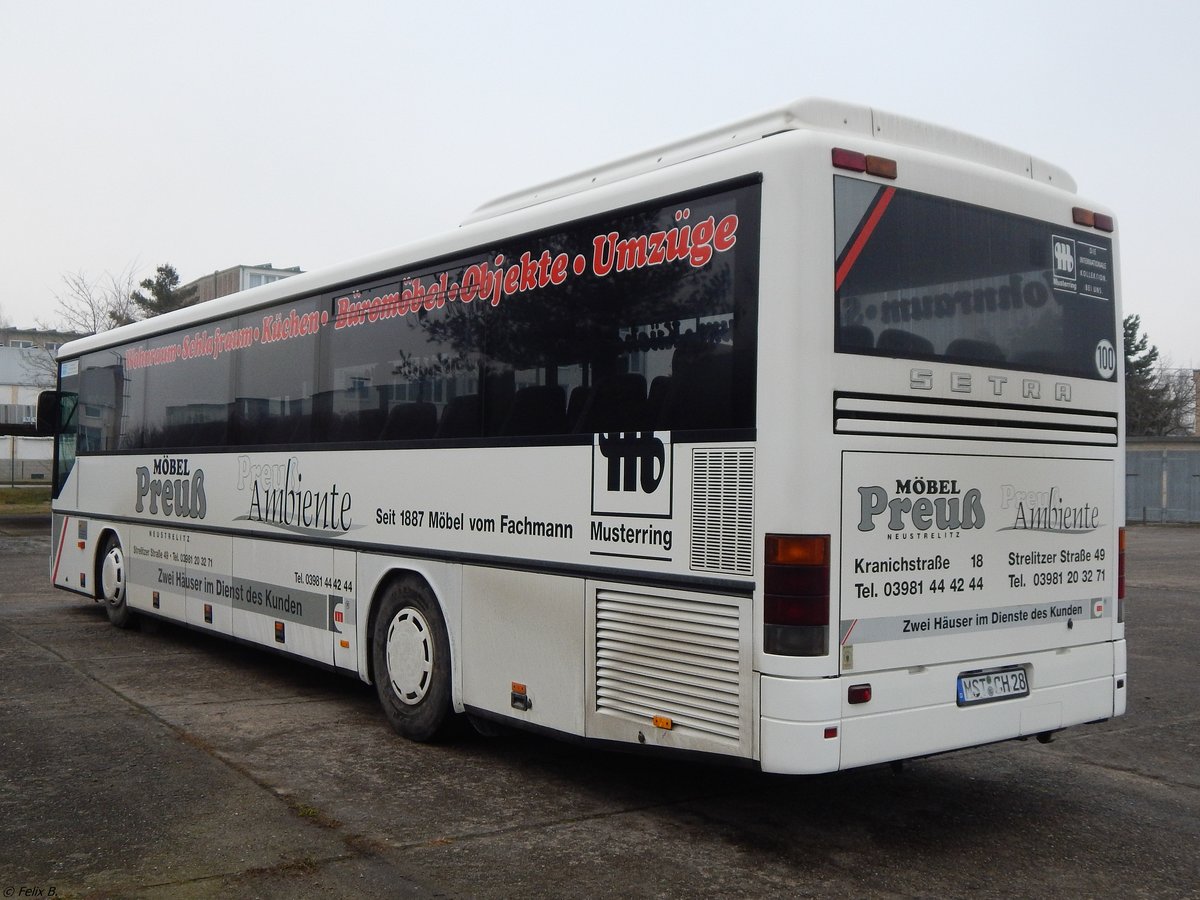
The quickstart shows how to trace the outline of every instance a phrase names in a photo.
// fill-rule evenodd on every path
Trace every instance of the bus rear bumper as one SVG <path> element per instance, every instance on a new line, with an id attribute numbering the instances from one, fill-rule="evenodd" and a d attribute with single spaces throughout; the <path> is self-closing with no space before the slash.
<path id="1" fill-rule="evenodd" d="M 1125 644 L 1124 640 L 1027 654 L 1021 658 L 1029 677 L 1029 696 L 967 706 L 957 704 L 957 679 L 961 672 L 999 667 L 1012 659 L 971 661 L 907 669 L 849 675 L 818 681 L 761 676 L 760 765 L 764 771 L 791 774 L 813 774 L 923 756 L 1037 734 L 1124 714 L 1126 703 Z M 870 683 L 871 701 L 856 705 L 847 703 L 848 686 Z M 796 714 L 803 709 L 828 712 L 824 721 Z"/>

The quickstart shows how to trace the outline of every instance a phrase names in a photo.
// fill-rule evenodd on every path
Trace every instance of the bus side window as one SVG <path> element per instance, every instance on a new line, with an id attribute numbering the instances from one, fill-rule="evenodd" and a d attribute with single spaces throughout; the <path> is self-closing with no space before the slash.
<path id="1" fill-rule="evenodd" d="M 573 429 L 575 433 L 593 433 L 646 428 L 646 381 L 643 375 L 636 373 L 621 373 L 609 377 L 599 382 L 587 400 Z"/>
<path id="2" fill-rule="evenodd" d="M 657 427 L 662 424 L 666 402 L 671 390 L 672 376 L 661 375 L 653 378 L 648 391 L 646 416 L 647 420 L 652 426 Z"/>
<path id="3" fill-rule="evenodd" d="M 593 392 L 590 386 L 578 385 L 571 390 L 566 413 L 568 429 L 573 433 L 579 433 L 580 429 L 574 426 L 580 421 L 584 409 L 587 405 Z"/>
<path id="4" fill-rule="evenodd" d="M 436 437 L 449 439 L 479 437 L 481 432 L 481 403 L 479 394 L 467 394 L 453 398 L 444 409 L 437 430 Z"/>
<path id="5" fill-rule="evenodd" d="M 733 354 L 732 346 L 723 344 L 681 345 L 674 354 L 670 387 L 663 401 L 662 428 L 670 430 L 689 430 L 727 428 L 734 422 L 732 392 Z"/>
<path id="6" fill-rule="evenodd" d="M 437 431 L 437 411 L 433 403 L 417 401 L 398 404 L 390 409 L 379 438 L 383 441 L 431 439 Z"/>
<path id="7" fill-rule="evenodd" d="M 560 434 L 566 431 L 565 392 L 560 385 L 536 385 L 523 388 L 516 393 L 500 434 L 508 436 L 528 436 Z"/>

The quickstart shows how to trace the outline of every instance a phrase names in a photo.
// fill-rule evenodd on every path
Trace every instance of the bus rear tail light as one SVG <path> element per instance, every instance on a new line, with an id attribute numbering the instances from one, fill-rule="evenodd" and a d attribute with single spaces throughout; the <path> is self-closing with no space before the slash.
<path id="1" fill-rule="evenodd" d="M 1118 531 L 1118 559 L 1117 582 L 1117 623 L 1124 623 L 1124 602 L 1126 594 L 1126 530 L 1123 526 Z"/>
<path id="2" fill-rule="evenodd" d="M 832 163 L 834 167 L 890 179 L 895 179 L 897 175 L 897 164 L 895 160 L 866 154 L 842 148 L 832 148 Z"/>
<path id="3" fill-rule="evenodd" d="M 830 616 L 830 535 L 767 535 L 765 540 L 764 605 L 764 651 L 771 654 L 795 656 L 819 656 L 827 654 Z"/>

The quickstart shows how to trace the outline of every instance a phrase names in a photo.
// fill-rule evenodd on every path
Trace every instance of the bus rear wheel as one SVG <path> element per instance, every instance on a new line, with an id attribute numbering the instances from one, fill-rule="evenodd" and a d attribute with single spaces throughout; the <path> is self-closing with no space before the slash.
<path id="1" fill-rule="evenodd" d="M 449 643 L 445 623 L 439 606 L 429 587 L 420 579 L 409 577 L 392 582 L 381 597 L 372 636 L 372 663 L 377 694 L 389 723 L 399 734 L 414 741 L 425 742 L 444 736 L 451 715 L 451 684 Z"/>
<path id="2" fill-rule="evenodd" d="M 122 548 L 119 540 L 114 534 L 108 534 L 104 540 L 97 561 L 96 583 L 99 593 L 99 598 L 104 602 L 109 621 L 118 628 L 130 628 L 134 622 L 134 614 L 127 604 L 126 583 L 126 567 Z"/>

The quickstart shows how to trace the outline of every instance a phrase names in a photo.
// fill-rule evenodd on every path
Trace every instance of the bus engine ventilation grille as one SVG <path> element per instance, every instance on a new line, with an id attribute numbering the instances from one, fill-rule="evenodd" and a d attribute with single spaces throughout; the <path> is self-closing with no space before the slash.
<path id="1" fill-rule="evenodd" d="M 744 575 L 753 574 L 753 511 L 754 449 L 694 449 L 692 462 L 692 494 L 690 566 L 692 570 Z"/>
<path id="2" fill-rule="evenodd" d="M 741 675 L 739 651 L 742 641 L 739 608 L 735 603 L 645 595 L 601 588 L 596 598 L 596 702 L 598 710 L 627 714 L 644 720 L 657 715 L 669 716 L 676 728 L 719 741 L 741 741 Z"/>

